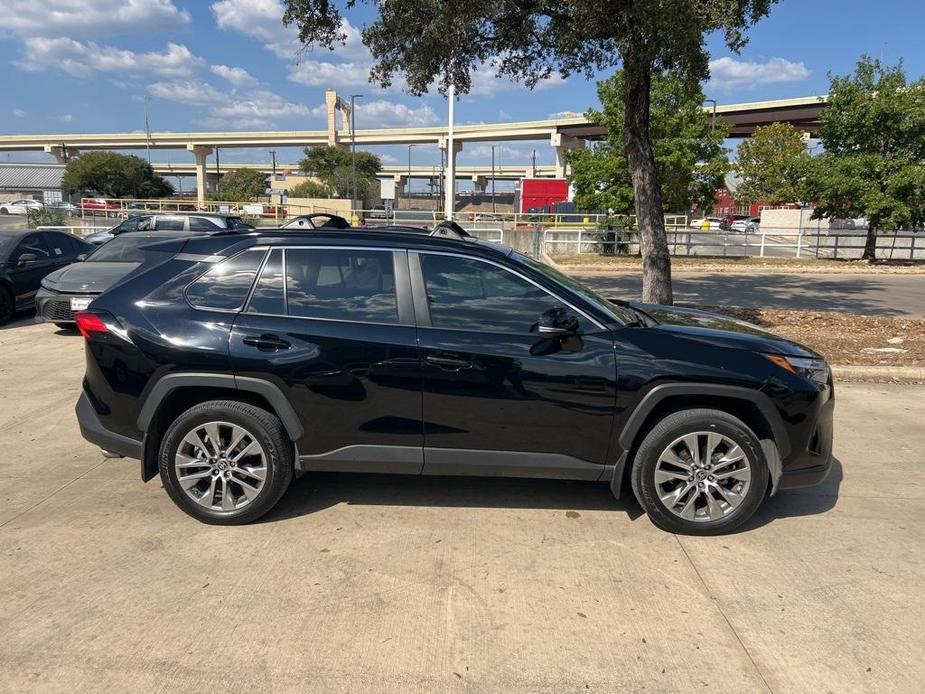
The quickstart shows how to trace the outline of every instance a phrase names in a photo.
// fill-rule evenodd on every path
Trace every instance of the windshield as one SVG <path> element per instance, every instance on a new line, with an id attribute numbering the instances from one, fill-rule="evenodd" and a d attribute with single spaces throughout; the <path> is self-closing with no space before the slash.
<path id="1" fill-rule="evenodd" d="M 514 252 L 512 257 L 560 284 L 564 285 L 590 302 L 618 323 L 625 324 L 633 322 L 634 318 L 619 307 L 593 290 L 585 286 L 569 276 L 541 262 L 520 253 Z"/>
<path id="2" fill-rule="evenodd" d="M 150 257 L 150 251 L 142 251 L 140 247 L 162 239 L 153 239 L 148 235 L 136 235 L 129 233 L 124 233 L 106 243 L 88 257 L 86 262 L 142 262 L 146 257 Z"/>

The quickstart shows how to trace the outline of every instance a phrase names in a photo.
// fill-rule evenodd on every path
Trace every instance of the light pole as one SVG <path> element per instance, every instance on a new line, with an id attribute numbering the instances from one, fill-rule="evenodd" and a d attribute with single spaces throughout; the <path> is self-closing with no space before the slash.
<path id="1" fill-rule="evenodd" d="M 536 175 L 536 149 L 532 149 L 532 175 L 535 179 Z"/>
<path id="2" fill-rule="evenodd" d="M 406 183 L 406 198 L 408 210 L 411 208 L 411 193 L 410 188 L 411 188 L 412 148 L 416 145 L 412 143 L 408 145 L 408 159 Z"/>
<path id="3" fill-rule="evenodd" d="M 151 163 L 150 148 L 150 133 L 148 113 L 148 103 L 149 97 L 145 94 L 144 101 L 144 119 L 146 138 L 146 144 L 147 160 L 149 164 Z"/>
<path id="4" fill-rule="evenodd" d="M 711 130 L 712 134 L 715 130 L 716 117 L 717 109 L 717 101 L 714 99 L 705 99 L 703 103 L 711 103 L 712 105 Z"/>
<path id="5" fill-rule="evenodd" d="M 492 178 L 491 183 L 492 209 L 493 214 L 496 210 L 496 204 L 495 177 L 495 146 L 491 144 L 491 174 Z"/>
<path id="6" fill-rule="evenodd" d="M 456 171 L 455 162 L 454 117 L 455 95 L 455 85 L 451 82 L 448 87 L 448 119 L 447 148 L 445 195 L 445 219 L 452 220 L 454 216 L 455 207 Z"/>
<path id="7" fill-rule="evenodd" d="M 276 151 L 272 150 L 270 152 L 272 159 L 272 168 L 271 189 L 272 187 L 272 181 L 275 181 L 276 169 Z"/>
<path id="8" fill-rule="evenodd" d="M 357 204 L 357 189 L 356 166 L 355 158 L 356 154 L 355 118 L 355 100 L 364 96 L 360 94 L 354 94 L 350 96 L 351 110 L 350 114 L 351 120 L 351 138 L 352 154 L 351 158 L 352 162 L 352 207 Z"/>

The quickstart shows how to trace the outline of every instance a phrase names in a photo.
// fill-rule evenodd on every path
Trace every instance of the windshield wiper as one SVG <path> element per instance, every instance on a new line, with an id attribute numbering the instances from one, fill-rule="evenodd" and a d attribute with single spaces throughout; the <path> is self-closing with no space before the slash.
<path id="1" fill-rule="evenodd" d="M 626 310 L 636 316 L 637 320 L 635 324 L 644 327 L 652 327 L 660 324 L 655 317 L 643 310 L 622 299 L 609 299 L 610 302 Z"/>

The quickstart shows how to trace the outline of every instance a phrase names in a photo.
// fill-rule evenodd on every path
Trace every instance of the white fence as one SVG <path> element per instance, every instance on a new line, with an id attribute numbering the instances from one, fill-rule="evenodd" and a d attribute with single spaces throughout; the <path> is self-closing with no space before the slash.
<path id="1" fill-rule="evenodd" d="M 688 230 L 666 232 L 669 250 L 673 256 L 777 257 L 843 259 L 860 259 L 865 245 L 867 233 L 854 231 L 803 231 L 766 229 L 758 233 L 714 232 Z M 639 253 L 638 232 L 616 231 L 609 232 L 592 229 L 565 229 L 549 228 L 542 232 L 544 248 L 549 255 L 572 255 L 584 253 L 611 253 L 621 255 L 634 255 Z M 877 257 L 882 259 L 905 260 L 925 260 L 925 232 L 900 232 L 880 233 L 877 240 Z"/>

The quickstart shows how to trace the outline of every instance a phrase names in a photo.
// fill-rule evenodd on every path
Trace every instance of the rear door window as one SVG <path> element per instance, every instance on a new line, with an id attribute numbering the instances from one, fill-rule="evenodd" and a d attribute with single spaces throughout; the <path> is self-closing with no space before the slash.
<path id="1" fill-rule="evenodd" d="M 68 238 L 62 234 L 50 232 L 45 232 L 42 235 L 53 259 L 63 259 L 75 256 L 73 249 Z"/>
<path id="2" fill-rule="evenodd" d="M 223 310 L 241 310 L 253 284 L 258 270 L 266 254 L 266 248 L 257 248 L 245 251 L 212 267 L 208 272 L 190 285 L 186 291 L 187 299 L 193 306 Z"/>
<path id="3" fill-rule="evenodd" d="M 247 308 L 246 312 L 277 315 L 282 315 L 286 313 L 283 276 L 283 249 L 272 249 L 270 254 L 261 272 Z"/>
<path id="4" fill-rule="evenodd" d="M 160 216 L 156 218 L 155 229 L 159 231 L 163 230 L 168 231 L 183 231 L 185 226 L 186 218 L 179 217 Z"/>
<path id="5" fill-rule="evenodd" d="M 189 217 L 189 231 L 214 231 L 223 228 L 216 220 L 204 217 Z"/>
<path id="6" fill-rule="evenodd" d="M 289 315 L 309 318 L 395 324 L 399 323 L 395 286 L 393 252 L 386 250 L 301 248 L 287 250 L 285 267 L 287 307 Z"/>

